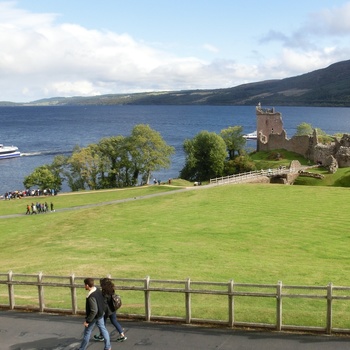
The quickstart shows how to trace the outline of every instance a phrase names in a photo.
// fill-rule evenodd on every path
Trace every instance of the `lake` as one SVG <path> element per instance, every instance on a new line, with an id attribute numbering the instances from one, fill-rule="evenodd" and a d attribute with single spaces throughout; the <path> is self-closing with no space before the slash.
<path id="1" fill-rule="evenodd" d="M 24 189 L 23 184 L 24 177 L 28 175 L 37 167 L 44 164 L 50 164 L 55 156 L 59 154 L 69 155 L 76 144 L 82 147 L 98 142 L 101 138 L 119 135 L 128 136 L 135 125 L 140 124 L 148 124 L 153 129 L 159 132 L 167 143 L 175 148 L 171 168 L 154 173 L 152 177 L 165 181 L 169 178 L 176 178 L 184 165 L 185 156 L 182 149 L 183 142 L 187 138 L 193 138 L 199 131 L 206 130 L 217 133 L 230 126 L 242 126 L 245 133 L 253 132 L 256 128 L 255 106 L 129 106 L 88 106 L 26 107 L 0 107 L 0 144 L 18 146 L 23 156 L 14 159 L 0 160 L 0 194 L 11 191 Z M 305 122 L 323 130 L 330 134 L 339 133 L 350 133 L 350 108 L 312 107 L 292 107 L 264 106 L 265 107 L 275 107 L 276 111 L 281 112 L 284 126 L 289 138 L 295 134 L 298 125 Z M 248 141 L 247 146 L 251 148 L 256 148 L 256 141 Z M 64 186 L 63 191 L 71 191 L 68 187 Z"/>

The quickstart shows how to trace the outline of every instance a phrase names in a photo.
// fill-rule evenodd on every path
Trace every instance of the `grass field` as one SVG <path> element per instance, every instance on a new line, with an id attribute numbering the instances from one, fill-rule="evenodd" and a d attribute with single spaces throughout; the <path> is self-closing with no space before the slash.
<path id="1" fill-rule="evenodd" d="M 102 276 L 109 274 L 116 278 L 143 278 L 148 275 L 153 279 L 184 279 L 189 277 L 193 280 L 225 282 L 232 279 L 236 282 L 249 283 L 275 283 L 282 280 L 284 284 L 325 286 L 331 281 L 336 285 L 350 285 L 349 222 L 349 188 L 332 187 L 267 185 L 248 184 L 193 188 L 182 191 L 174 191 L 183 187 L 153 186 L 134 189 L 117 190 L 60 195 L 42 200 L 53 201 L 56 209 L 54 213 L 24 216 L 27 199 L 0 201 L 0 215 L 19 213 L 23 215 L 0 219 L 1 271 L 6 272 L 11 270 L 17 273 L 39 273 L 55 275 Z M 292 322 L 309 322 L 308 308 L 303 303 L 291 307 L 290 318 Z M 255 302 L 248 301 L 241 304 L 241 315 L 256 314 Z M 267 303 L 265 310 L 257 319 L 274 318 L 273 307 Z M 346 320 L 350 307 L 344 304 L 338 313 Z M 78 206 L 104 202 L 109 204 L 85 208 Z M 202 312 L 206 301 L 199 301 L 198 312 Z M 166 301 L 161 301 L 153 307 L 161 309 Z M 129 198 L 133 200 L 115 203 L 113 201 Z M 161 196 L 151 196 L 161 192 L 169 192 Z M 310 308 L 318 310 L 316 302 Z M 61 210 L 75 207 L 75 210 Z M 316 316 L 316 324 L 321 322 Z"/>
<path id="2" fill-rule="evenodd" d="M 2 249 L 0 260 L 3 271 L 12 270 L 25 273 L 41 271 L 52 274 L 104 275 L 109 273 L 114 276 L 139 278 L 149 275 L 153 278 L 167 278 L 172 279 L 189 277 L 200 280 L 223 281 L 230 279 L 245 282 L 274 283 L 279 280 L 292 284 L 325 284 L 331 281 L 337 284 L 347 284 L 350 266 L 349 261 L 349 188 L 265 185 L 228 185 L 170 194 L 166 196 L 146 197 L 156 192 L 174 190 L 166 186 L 152 186 L 137 189 L 58 196 L 53 198 L 56 209 L 132 197 L 138 200 L 121 203 L 75 210 L 3 219 L 0 220 L 0 242 Z M 1 213 L 24 213 L 27 200 L 0 201 Z"/>

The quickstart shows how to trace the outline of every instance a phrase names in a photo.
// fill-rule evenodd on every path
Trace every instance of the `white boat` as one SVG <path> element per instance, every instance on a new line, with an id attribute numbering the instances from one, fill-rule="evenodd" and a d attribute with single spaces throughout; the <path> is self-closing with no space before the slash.
<path id="1" fill-rule="evenodd" d="M 254 132 L 246 134 L 247 135 L 243 135 L 244 138 L 248 140 L 257 140 L 257 131 L 254 131 Z"/>
<path id="2" fill-rule="evenodd" d="M 18 147 L 14 146 L 5 146 L 2 144 L 0 144 L 0 159 L 6 159 L 10 158 L 19 157 L 20 155 L 20 151 L 19 153 Z"/>

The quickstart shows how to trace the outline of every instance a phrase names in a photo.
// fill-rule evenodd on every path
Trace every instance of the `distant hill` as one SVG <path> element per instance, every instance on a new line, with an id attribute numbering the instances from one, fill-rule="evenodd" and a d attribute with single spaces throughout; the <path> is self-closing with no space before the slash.
<path id="1" fill-rule="evenodd" d="M 337 106 L 350 107 L 350 60 L 334 63 L 328 67 L 298 76 L 277 80 L 271 80 L 240 85 L 232 88 L 204 90 L 194 90 L 151 92 L 127 94 L 114 94 L 98 96 L 84 97 L 56 98 L 44 99 L 19 105 L 119 105 L 123 104 L 140 105 L 256 105 L 260 101 L 262 105 L 279 106 Z M 0 105 L 11 104 L 5 102 Z"/>

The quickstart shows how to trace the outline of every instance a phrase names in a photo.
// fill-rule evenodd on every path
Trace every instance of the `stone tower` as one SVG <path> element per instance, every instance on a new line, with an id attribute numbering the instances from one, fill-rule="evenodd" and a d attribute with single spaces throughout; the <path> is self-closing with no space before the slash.
<path id="1" fill-rule="evenodd" d="M 260 103 L 256 106 L 257 128 L 257 151 L 260 151 L 260 143 L 264 143 L 264 144 L 268 143 L 271 134 L 281 135 L 284 131 L 283 129 L 282 114 L 278 112 L 275 112 L 274 108 L 266 109 L 262 108 Z"/>

